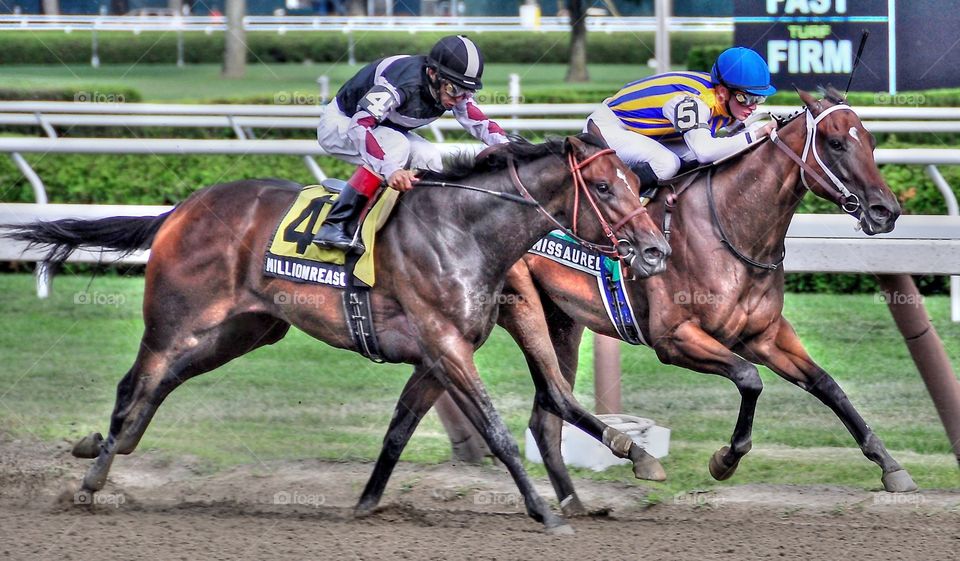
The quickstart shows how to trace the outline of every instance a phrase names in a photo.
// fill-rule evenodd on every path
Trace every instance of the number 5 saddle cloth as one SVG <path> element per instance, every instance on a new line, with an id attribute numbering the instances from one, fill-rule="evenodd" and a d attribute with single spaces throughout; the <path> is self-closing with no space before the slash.
<path id="1" fill-rule="evenodd" d="M 346 257 L 343 251 L 332 249 L 320 249 L 311 242 L 340 193 L 320 185 L 311 185 L 303 188 L 281 219 L 268 247 L 265 257 L 264 272 L 266 276 L 299 282 L 329 285 L 344 288 L 348 280 L 345 267 Z M 385 189 L 368 213 L 360 227 L 362 240 L 367 250 L 358 258 L 354 271 L 354 279 L 369 287 L 375 284 L 374 258 L 375 234 L 387 221 L 399 195 L 395 189 Z"/>

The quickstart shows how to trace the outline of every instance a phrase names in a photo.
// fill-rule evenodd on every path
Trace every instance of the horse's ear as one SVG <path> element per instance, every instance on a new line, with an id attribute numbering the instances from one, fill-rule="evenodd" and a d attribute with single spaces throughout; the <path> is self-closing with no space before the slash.
<path id="1" fill-rule="evenodd" d="M 586 157 L 587 147 L 585 142 L 575 136 L 569 136 L 565 138 L 564 147 L 564 153 L 566 154 L 573 153 L 577 159 L 582 159 Z"/>
<path id="2" fill-rule="evenodd" d="M 588 134 L 593 135 L 606 146 L 608 146 L 607 142 L 603 136 L 599 127 L 593 119 L 588 119 L 587 128 Z"/>
<path id="3" fill-rule="evenodd" d="M 798 88 L 795 88 L 799 96 L 812 115 L 816 116 L 823 110 L 822 103 L 813 96 L 813 95 L 806 91 Z"/>

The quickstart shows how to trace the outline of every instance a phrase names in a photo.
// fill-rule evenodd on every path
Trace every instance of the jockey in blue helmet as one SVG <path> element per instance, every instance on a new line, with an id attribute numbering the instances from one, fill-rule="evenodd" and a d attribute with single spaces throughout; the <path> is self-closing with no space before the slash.
<path id="1" fill-rule="evenodd" d="M 599 129 L 606 142 L 639 177 L 643 188 L 655 186 L 659 180 L 671 178 L 677 173 L 683 161 L 695 161 L 701 164 L 708 164 L 738 152 L 773 129 L 774 123 L 756 123 L 748 127 L 740 126 L 776 89 L 771 84 L 769 68 L 761 56 L 753 50 L 742 47 L 733 47 L 720 54 L 710 73 L 698 72 L 669 72 L 630 83 L 604 102 L 589 118 Z M 736 134 L 727 134 L 740 127 Z"/>

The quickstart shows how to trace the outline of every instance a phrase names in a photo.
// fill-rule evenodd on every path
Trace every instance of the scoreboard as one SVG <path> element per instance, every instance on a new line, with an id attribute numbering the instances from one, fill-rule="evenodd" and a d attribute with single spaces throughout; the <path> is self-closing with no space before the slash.
<path id="1" fill-rule="evenodd" d="M 960 86 L 960 3 L 955 1 L 861 0 L 734 0 L 735 45 L 752 48 L 761 54 L 769 64 L 774 85 L 781 89 L 796 86 L 808 89 L 829 84 L 842 88 L 852 68 L 862 30 L 871 32 L 852 90 L 881 91 L 913 90 Z"/>

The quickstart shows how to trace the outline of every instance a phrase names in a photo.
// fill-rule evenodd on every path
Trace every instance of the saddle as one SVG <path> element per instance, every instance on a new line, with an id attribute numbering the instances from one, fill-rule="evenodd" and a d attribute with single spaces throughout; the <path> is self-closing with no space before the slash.
<path id="1" fill-rule="evenodd" d="M 399 195 L 398 190 L 386 189 L 367 213 L 359 227 L 362 241 L 367 249 L 362 255 L 334 249 L 321 249 L 311 242 L 347 182 L 336 179 L 326 179 L 319 185 L 306 186 L 298 194 L 280 220 L 268 246 L 265 258 L 263 275 L 301 283 L 328 285 L 342 289 L 345 316 L 355 344 L 362 354 L 375 362 L 382 362 L 379 345 L 374 331 L 368 290 L 375 284 L 374 253 L 376 234 L 387 221 Z"/>

